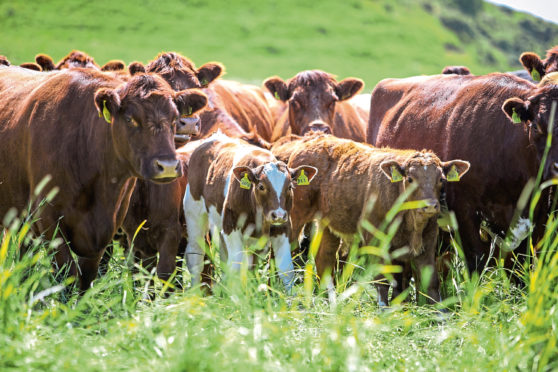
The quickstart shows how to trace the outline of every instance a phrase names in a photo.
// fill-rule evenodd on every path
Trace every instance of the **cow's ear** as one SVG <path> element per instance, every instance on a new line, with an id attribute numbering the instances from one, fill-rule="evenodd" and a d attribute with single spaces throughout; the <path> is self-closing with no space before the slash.
<path id="1" fill-rule="evenodd" d="M 189 89 L 174 93 L 174 101 L 180 114 L 183 115 L 189 116 L 195 113 L 203 108 L 207 105 L 208 99 L 206 95 L 200 90 L 196 89 Z"/>
<path id="2" fill-rule="evenodd" d="M 312 166 L 302 165 L 290 171 L 292 180 L 293 183 L 298 186 L 302 186 L 309 185 L 317 174 L 318 173 L 318 169 Z"/>
<path id="3" fill-rule="evenodd" d="M 399 182 L 403 180 L 405 176 L 405 172 L 403 167 L 395 160 L 388 160 L 381 163 L 380 167 L 382 171 L 388 179 L 392 182 Z"/>
<path id="4" fill-rule="evenodd" d="M 224 72 L 224 67 L 222 64 L 215 62 L 211 62 L 203 65 L 198 69 L 197 74 L 198 79 L 202 87 L 206 87 L 213 81 L 221 76 Z"/>
<path id="5" fill-rule="evenodd" d="M 362 80 L 354 78 L 347 78 L 338 83 L 335 88 L 335 92 L 337 96 L 340 101 L 346 100 L 352 97 L 357 94 L 362 90 L 364 86 L 364 82 Z"/>
<path id="6" fill-rule="evenodd" d="M 453 161 L 442 162 L 441 164 L 443 172 L 445 177 L 448 182 L 455 182 L 459 181 L 462 176 L 467 173 L 470 168 L 470 163 L 466 161 L 460 160 L 451 160 Z"/>
<path id="7" fill-rule="evenodd" d="M 525 123 L 533 119 L 533 115 L 530 110 L 530 106 L 528 101 L 524 101 L 519 98 L 515 97 L 506 100 L 501 108 L 511 121 L 515 124 Z"/>
<path id="8" fill-rule="evenodd" d="M 280 77 L 275 76 L 267 79 L 264 81 L 264 85 L 275 98 L 282 101 L 286 101 L 289 100 L 290 96 L 287 85 Z"/>
<path id="9" fill-rule="evenodd" d="M 540 81 L 545 74 L 545 70 L 544 63 L 538 55 L 534 53 L 530 52 L 522 53 L 519 59 L 524 67 L 530 74 L 534 81 Z"/>
<path id="10" fill-rule="evenodd" d="M 36 63 L 41 67 L 43 71 L 51 71 L 55 69 L 55 65 L 52 58 L 49 56 L 45 54 L 37 54 L 35 58 Z"/>
<path id="11" fill-rule="evenodd" d="M 128 70 L 131 76 L 132 76 L 138 73 L 144 73 L 146 72 L 146 68 L 145 67 L 141 62 L 135 61 L 134 61 L 128 66 Z"/>
<path id="12" fill-rule="evenodd" d="M 100 117 L 103 117 L 106 122 L 110 124 L 112 121 L 112 117 L 118 112 L 120 105 L 120 97 L 114 89 L 106 88 L 99 88 L 95 94 L 95 104 Z"/>
<path id="13" fill-rule="evenodd" d="M 10 66 L 11 64 L 9 60 L 5 56 L 1 55 L 0 56 L 0 65 Z"/>
<path id="14" fill-rule="evenodd" d="M 127 67 L 126 66 L 124 62 L 120 60 L 111 60 L 101 67 L 101 71 L 116 71 L 123 70 Z"/>
<path id="15" fill-rule="evenodd" d="M 251 168 L 244 166 L 238 166 L 233 169 L 233 174 L 236 180 L 240 183 L 240 187 L 244 189 L 251 189 L 252 183 L 256 183 L 257 179 L 254 174 L 253 170 Z"/>
<path id="16" fill-rule="evenodd" d="M 20 67 L 32 70 L 38 71 L 42 71 L 42 68 L 36 63 L 31 63 L 27 62 L 29 63 L 24 63 L 20 64 Z"/>

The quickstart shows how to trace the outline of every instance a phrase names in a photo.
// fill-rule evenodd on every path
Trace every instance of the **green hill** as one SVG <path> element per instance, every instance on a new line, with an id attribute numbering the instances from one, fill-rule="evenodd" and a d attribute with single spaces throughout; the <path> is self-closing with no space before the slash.
<path id="1" fill-rule="evenodd" d="M 355 76 L 365 79 L 367 92 L 382 78 L 439 73 L 445 65 L 455 64 L 466 65 L 476 74 L 520 68 L 516 60 L 522 51 L 533 50 L 539 53 L 558 43 L 558 26 L 533 17 L 479 1 L 449 0 L 417 1 L 403 0 L 322 0 L 318 1 L 294 0 L 249 1 L 173 0 L 162 2 L 153 0 L 131 1 L 68 1 L 8 0 L 0 3 L 0 21 L 3 27 L 0 37 L 0 52 L 16 63 L 32 61 L 36 53 L 47 53 L 57 60 L 74 48 L 89 52 L 101 64 L 111 59 L 150 61 L 159 51 L 176 50 L 193 59 L 198 65 L 213 60 L 224 62 L 230 78 L 258 83 L 274 74 L 287 78 L 304 69 L 320 68 L 342 77 Z"/>

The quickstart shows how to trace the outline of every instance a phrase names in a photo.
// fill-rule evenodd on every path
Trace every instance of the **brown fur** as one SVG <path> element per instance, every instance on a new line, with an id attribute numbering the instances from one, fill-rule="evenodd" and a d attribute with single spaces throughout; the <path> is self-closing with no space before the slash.
<path id="1" fill-rule="evenodd" d="M 7 58 L 7 57 L 0 55 L 0 65 L 9 66 L 11 65 L 10 61 Z"/>
<path id="2" fill-rule="evenodd" d="M 465 66 L 447 66 L 442 70 L 442 74 L 449 74 L 466 75 L 470 75 L 471 73 L 469 69 Z"/>
<path id="3" fill-rule="evenodd" d="M 274 128 L 271 140 L 273 142 L 286 135 L 290 134 L 303 135 L 310 131 L 321 131 L 332 134 L 338 137 L 351 139 L 364 143 L 366 123 L 369 113 L 359 109 L 348 100 L 359 92 L 363 86 L 362 80 L 350 78 L 337 82 L 334 76 L 325 72 L 317 70 L 301 72 L 294 77 L 285 82 L 278 77 L 273 77 L 266 80 L 264 84 L 274 97 L 286 103 L 287 109 L 280 109 L 283 111 Z"/>
<path id="4" fill-rule="evenodd" d="M 77 271 L 70 254 L 70 249 L 79 256 L 81 290 L 87 289 L 96 275 L 100 257 L 124 218 L 131 193 L 137 177 L 163 182 L 179 175 L 179 169 L 162 173 L 157 162 L 164 161 L 177 164 L 173 141 L 173 129 L 171 125 L 178 115 L 182 105 L 188 102 L 189 92 L 174 92 L 165 81 L 155 75 L 137 75 L 127 83 L 92 69 L 81 69 L 45 74 L 19 69 L 7 68 L 0 70 L 0 101 L 5 109 L 0 114 L 0 159 L 4 165 L 0 171 L 0 215 L 4 215 L 9 208 L 24 209 L 38 183 L 48 174 L 53 177 L 47 188 L 58 187 L 61 191 L 50 204 L 46 205 L 36 225 L 37 230 L 50 240 L 57 226 L 66 243 L 60 246 L 56 255 L 56 261 L 60 267 L 64 264 L 70 265 L 71 274 L 76 275 Z M 104 105 L 110 113 L 111 124 L 101 117 Z"/>
<path id="5" fill-rule="evenodd" d="M 537 54 L 532 52 L 528 52 L 522 53 L 519 59 L 522 64 L 527 71 L 531 74 L 533 70 L 537 70 L 539 74 L 541 79 L 547 74 L 553 72 L 558 72 L 558 46 L 555 46 L 547 51 L 546 55 L 546 59 L 542 60 Z"/>
<path id="6" fill-rule="evenodd" d="M 20 67 L 32 70 L 38 71 L 42 71 L 42 67 L 35 63 L 22 63 L 24 64 L 20 64 Z"/>
<path id="7" fill-rule="evenodd" d="M 459 184 L 447 185 L 447 202 L 450 209 L 455 211 L 466 256 L 470 270 L 478 270 L 485 266 L 490 248 L 488 242 L 483 241 L 479 235 L 481 220 L 487 220 L 496 232 L 506 231 L 511 222 L 520 193 L 528 180 L 536 177 L 544 147 L 551 100 L 558 99 L 558 85 L 539 87 L 513 75 L 496 73 L 482 76 L 470 76 L 442 75 L 404 79 L 387 79 L 378 84 L 372 94 L 372 107 L 368 129 L 367 142 L 380 146 L 421 149 L 428 146 L 443 159 L 460 158 L 471 162 L 471 173 Z M 544 172 L 545 179 L 551 176 L 553 163 L 558 161 L 558 146 L 553 145 L 549 154 L 549 160 Z M 536 226 L 542 227 L 546 218 L 545 208 L 541 208 L 535 220 Z M 524 122 L 516 125 L 511 122 L 512 107 Z M 535 241 L 542 235 L 535 231 Z M 553 144 L 558 139 L 554 135 Z"/>
<path id="8" fill-rule="evenodd" d="M 306 137 L 289 143 L 292 149 L 288 164 L 292 168 L 304 163 L 318 168 L 319 172 L 309 187 L 295 189 L 293 202 L 292 227 L 294 237 L 298 237 L 304 225 L 317 218 L 325 233 L 315 260 L 318 274 L 322 278 L 327 269 L 334 269 L 336 255 L 343 256 L 348 253 L 346 247 L 350 247 L 356 233 L 362 233 L 364 245 L 373 238 L 368 232 L 359 228 L 361 219 L 365 219 L 378 228 L 401 192 L 413 183 L 418 186 L 408 200 L 428 200 L 431 204 L 423 208 L 403 211 L 398 214 L 402 224 L 391 242 L 391 251 L 404 247 L 408 247 L 408 252 L 397 260 L 404 265 L 410 262 L 415 263 L 417 274 L 427 267 L 434 269 L 437 235 L 438 230 L 436 220 L 440 207 L 438 202 L 445 174 L 454 163 L 463 175 L 468 170 L 468 163 L 460 161 L 442 163 L 431 151 L 381 149 L 328 135 Z M 428 301 L 440 301 L 437 276 L 433 274 L 427 286 Z M 389 168 L 393 164 L 404 177 L 404 181 L 392 183 L 389 173 L 385 175 L 385 167 Z M 388 304 L 387 293 L 389 286 L 378 285 L 380 303 Z M 420 275 L 415 275 L 415 280 L 420 281 Z M 393 290 L 401 289 L 401 284 Z M 368 209 L 374 199 L 373 207 Z"/>
<path id="9" fill-rule="evenodd" d="M 113 71 L 126 70 L 126 63 L 120 60 L 111 60 L 102 66 L 101 69 L 103 71 Z"/>

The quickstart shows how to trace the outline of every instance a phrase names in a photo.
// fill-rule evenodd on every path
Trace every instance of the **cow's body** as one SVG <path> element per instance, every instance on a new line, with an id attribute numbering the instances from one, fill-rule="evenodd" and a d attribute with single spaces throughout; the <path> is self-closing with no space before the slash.
<path id="1" fill-rule="evenodd" d="M 546 131 L 551 98 L 558 96 L 556 86 L 539 88 L 527 81 L 508 74 L 495 73 L 481 76 L 438 75 L 399 79 L 386 79 L 379 83 L 372 93 L 371 110 L 367 136 L 367 142 L 377 146 L 387 146 L 398 148 L 432 149 L 441 159 L 460 158 L 470 161 L 472 170 L 465 180 L 457 185 L 447 185 L 447 202 L 450 209 L 456 212 L 461 236 L 470 269 L 477 269 L 483 267 L 488 257 L 489 243 L 481 238 L 479 230 L 482 221 L 486 220 L 496 233 L 508 230 L 520 193 L 528 180 L 536 177 L 545 143 Z M 556 146 L 552 147 L 544 174 L 545 178 L 549 177 L 553 163 L 557 161 Z M 535 222 L 542 228 L 545 214 L 541 213 L 541 219 Z M 511 117 L 524 124 L 512 125 Z"/>
<path id="2" fill-rule="evenodd" d="M 19 68 L 0 68 L 0 99 L 3 109 L 0 115 L 0 156 L 3 166 L 0 171 L 0 215 L 4 215 L 9 208 L 25 209 L 37 185 L 49 174 L 52 178 L 46 189 L 59 187 L 59 194 L 43 208 L 36 229 L 51 239 L 57 227 L 65 242 L 58 250 L 56 258 L 59 265 L 68 264 L 73 274 L 77 272 L 69 251 L 70 247 L 79 257 L 81 288 L 86 290 L 96 275 L 99 259 L 124 217 L 137 176 L 166 183 L 180 175 L 173 144 L 174 123 L 183 105 L 187 105 L 188 96 L 186 92 L 173 92 L 165 81 L 155 76 L 143 74 L 132 79 L 128 83 L 91 69 L 77 69 L 60 72 L 41 73 Z"/>
<path id="3" fill-rule="evenodd" d="M 292 204 L 291 171 L 268 151 L 246 143 L 237 139 L 231 139 L 218 133 L 208 139 L 197 143 L 191 143 L 185 146 L 185 151 L 190 146 L 189 178 L 184 201 L 184 209 L 188 234 L 188 244 L 186 252 L 188 266 L 193 278 L 193 284 L 198 283 L 203 263 L 204 252 L 200 243 L 211 226 L 221 237 L 222 258 L 234 269 L 239 269 L 242 262 L 247 262 L 251 265 L 252 255 L 247 255 L 246 246 L 249 238 L 269 237 L 281 278 L 288 289 L 292 285 L 293 273 L 290 248 L 290 222 L 289 215 Z M 249 180 L 248 189 L 241 187 L 243 181 Z"/>
<path id="4" fill-rule="evenodd" d="M 423 151 L 382 149 L 327 135 L 303 138 L 285 145 L 279 150 L 284 153 L 290 145 L 289 168 L 305 163 L 321 170 L 309 187 L 294 190 L 292 221 L 293 236 L 298 236 L 304 225 L 317 218 L 323 231 L 322 241 L 316 257 L 317 274 L 322 277 L 326 269 L 335 269 L 336 256 L 345 257 L 356 235 L 360 234 L 365 245 L 373 237 L 359 226 L 364 218 L 377 228 L 383 223 L 386 214 L 405 188 L 409 186 L 408 179 L 413 178 L 418 187 L 409 200 L 427 200 L 424 210 L 399 212 L 402 223 L 391 242 L 391 251 L 408 246 L 408 252 L 397 260 L 404 265 L 414 261 L 418 274 L 427 266 L 434 272 L 437 231 L 436 217 L 439 211 L 438 200 L 443 178 L 443 168 L 451 165 L 441 163 L 433 153 Z M 427 293 L 431 300 L 440 301 L 437 276 L 433 274 L 427 287 Z M 399 182 L 391 181 L 383 168 L 393 166 L 398 168 L 403 178 Z M 388 285 L 378 285 L 380 305 L 386 305 Z M 393 288 L 397 292 L 401 290 L 401 283 Z M 421 279 L 415 275 L 415 281 Z"/>

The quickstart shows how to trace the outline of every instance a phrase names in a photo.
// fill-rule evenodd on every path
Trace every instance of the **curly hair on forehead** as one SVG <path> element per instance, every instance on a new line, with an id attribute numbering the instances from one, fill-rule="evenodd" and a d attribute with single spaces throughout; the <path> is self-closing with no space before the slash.
<path id="1" fill-rule="evenodd" d="M 160 54 L 145 67 L 148 72 L 156 72 L 160 73 L 169 72 L 178 69 L 186 69 L 194 71 L 196 70 L 194 63 L 192 61 L 176 52 L 165 52 Z"/>
<path id="2" fill-rule="evenodd" d="M 320 70 L 308 70 L 300 72 L 292 78 L 288 80 L 287 84 L 290 92 L 298 86 L 306 86 L 319 85 L 320 83 L 328 85 L 336 85 L 336 76 Z"/>
<path id="3" fill-rule="evenodd" d="M 404 166 L 409 166 L 413 165 L 418 166 L 422 166 L 434 164 L 440 167 L 441 163 L 439 158 L 435 154 L 435 153 L 430 150 L 423 149 L 419 152 L 415 152 L 404 161 Z"/>

